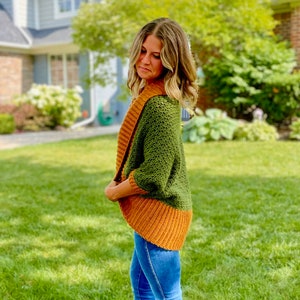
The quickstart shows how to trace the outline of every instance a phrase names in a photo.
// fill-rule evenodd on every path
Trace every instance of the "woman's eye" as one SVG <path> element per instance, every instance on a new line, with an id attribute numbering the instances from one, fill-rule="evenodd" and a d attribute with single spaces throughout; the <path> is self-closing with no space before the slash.
<path id="1" fill-rule="evenodd" d="M 145 49 L 141 49 L 141 53 L 146 53 L 146 50 Z"/>
<path id="2" fill-rule="evenodd" d="M 156 59 L 160 59 L 160 55 L 158 54 L 153 54 L 154 58 Z"/>

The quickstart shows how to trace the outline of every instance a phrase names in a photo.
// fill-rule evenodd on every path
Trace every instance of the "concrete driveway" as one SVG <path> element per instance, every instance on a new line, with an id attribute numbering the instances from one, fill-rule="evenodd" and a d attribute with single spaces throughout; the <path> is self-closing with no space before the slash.
<path id="1" fill-rule="evenodd" d="M 75 129 L 71 129 L 60 131 L 51 131 L 35 132 L 19 133 L 4 135 L 0 135 L 0 150 L 10 149 L 32 145 L 63 141 L 64 140 L 79 139 L 98 136 L 101 135 L 111 134 L 118 133 L 121 125 L 112 125 L 110 126 L 88 127 L 83 127 Z"/>

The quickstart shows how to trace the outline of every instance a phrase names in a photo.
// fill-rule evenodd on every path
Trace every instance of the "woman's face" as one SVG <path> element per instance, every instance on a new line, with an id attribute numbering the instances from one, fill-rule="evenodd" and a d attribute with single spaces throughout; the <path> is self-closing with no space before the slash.
<path id="1" fill-rule="evenodd" d="M 136 68 L 138 75 L 149 83 L 154 80 L 158 78 L 162 73 L 163 67 L 160 55 L 162 47 L 162 42 L 158 38 L 153 35 L 149 35 L 145 40 L 142 46 L 140 55 L 136 63 Z"/>

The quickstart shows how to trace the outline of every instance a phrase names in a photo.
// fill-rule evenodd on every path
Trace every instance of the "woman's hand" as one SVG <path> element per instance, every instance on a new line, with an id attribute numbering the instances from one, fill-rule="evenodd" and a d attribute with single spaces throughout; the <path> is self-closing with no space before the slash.
<path id="1" fill-rule="evenodd" d="M 104 191 L 107 198 L 112 201 L 114 202 L 119 200 L 125 197 L 132 195 L 133 195 L 137 192 L 131 187 L 129 180 L 128 179 L 124 181 L 120 183 L 119 183 L 115 181 L 111 181 L 107 186 Z"/>
<path id="2" fill-rule="evenodd" d="M 105 194 L 108 199 L 114 202 L 118 200 L 118 199 L 115 198 L 115 187 L 116 187 L 118 183 L 115 181 L 111 181 L 106 187 L 104 191 Z"/>

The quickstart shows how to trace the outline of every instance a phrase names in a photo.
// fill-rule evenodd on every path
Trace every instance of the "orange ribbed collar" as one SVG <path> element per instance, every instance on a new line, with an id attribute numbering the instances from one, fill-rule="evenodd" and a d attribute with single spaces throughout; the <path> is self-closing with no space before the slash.
<path id="1" fill-rule="evenodd" d="M 116 171 L 115 180 L 119 182 L 121 178 L 121 174 L 124 164 L 125 164 L 133 136 L 141 114 L 145 105 L 149 99 L 155 96 L 162 95 L 166 95 L 164 87 L 164 82 L 162 79 L 161 81 L 157 81 L 147 85 L 145 87 L 141 93 L 131 104 L 124 119 L 119 132 L 118 139 L 117 155 L 116 164 Z"/>

